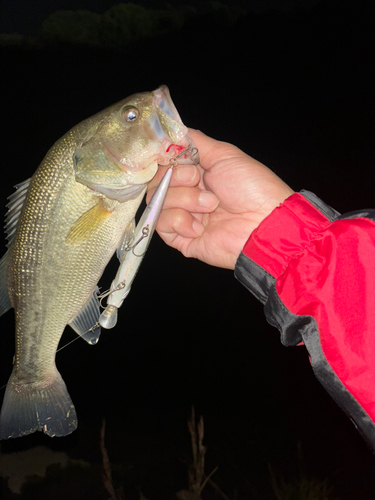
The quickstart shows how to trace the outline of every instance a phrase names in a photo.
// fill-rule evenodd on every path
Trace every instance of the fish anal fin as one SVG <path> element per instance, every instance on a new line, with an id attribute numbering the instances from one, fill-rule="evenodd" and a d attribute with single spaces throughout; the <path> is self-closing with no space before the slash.
<path id="1" fill-rule="evenodd" d="M 91 238 L 102 226 L 110 216 L 112 212 L 106 209 L 104 203 L 100 200 L 97 204 L 86 212 L 74 223 L 66 239 L 67 243 L 72 245 L 81 243 Z"/>
<path id="2" fill-rule="evenodd" d="M 68 435 L 77 428 L 77 418 L 74 406 L 69 395 L 65 384 L 56 367 L 49 378 L 35 383 L 19 385 L 13 372 L 8 382 L 0 415 L 0 439 L 9 439 L 23 436 L 39 430 L 45 433 L 51 437 Z"/>
<path id="3" fill-rule="evenodd" d="M 70 327 L 87 342 L 92 345 L 95 345 L 99 340 L 101 329 L 98 322 L 100 314 L 100 303 L 98 297 L 99 288 L 96 288 L 90 299 L 76 316 L 69 324 Z"/>

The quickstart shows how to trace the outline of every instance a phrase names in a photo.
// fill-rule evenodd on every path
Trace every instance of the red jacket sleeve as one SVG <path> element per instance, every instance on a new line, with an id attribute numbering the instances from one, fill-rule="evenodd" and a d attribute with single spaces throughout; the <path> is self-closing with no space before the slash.
<path id="1" fill-rule="evenodd" d="M 303 191 L 293 195 L 271 213 L 250 236 L 236 264 L 235 275 L 255 296 L 265 304 L 265 314 L 268 322 L 280 330 L 282 344 L 289 346 L 304 342 L 309 352 L 314 373 L 325 388 L 352 420 L 375 452 L 375 210 L 355 212 L 341 216 L 312 193 Z"/>

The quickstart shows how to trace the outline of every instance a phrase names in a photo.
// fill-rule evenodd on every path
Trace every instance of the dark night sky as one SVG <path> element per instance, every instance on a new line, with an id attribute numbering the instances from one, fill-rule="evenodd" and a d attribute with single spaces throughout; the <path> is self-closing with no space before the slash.
<path id="1" fill-rule="evenodd" d="M 93 463 L 100 463 L 97 437 L 103 415 L 107 421 L 107 450 L 113 462 L 134 465 L 149 457 L 148 471 L 137 477 L 143 486 L 149 477 L 159 477 L 143 492 L 152 500 L 168 498 L 160 492 L 166 469 L 172 477 L 174 460 L 189 452 L 185 424 L 192 403 L 205 418 L 208 466 L 220 466 L 215 480 L 231 498 L 236 487 L 240 498 L 273 498 L 266 487 L 269 463 L 288 478 L 297 472 L 299 447 L 308 473 L 334 485 L 338 499 L 371 498 L 375 493 L 373 482 L 374 459 L 352 424 L 313 377 L 305 348 L 285 348 L 280 344 L 278 332 L 265 322 L 262 308 L 233 277 L 230 271 L 212 268 L 194 260 L 188 260 L 164 245 L 156 235 L 120 316 L 116 329 L 103 333 L 98 346 L 92 347 L 79 340 L 57 354 L 57 363 L 78 411 L 79 428 L 71 437 L 51 440 L 39 434 L 0 445 L 2 453 L 24 450 L 41 444 Z M 311 8 L 301 8 L 302 2 L 278 2 L 270 0 L 266 5 L 278 7 L 259 14 L 259 3 L 233 27 L 211 22 L 209 15 L 184 26 L 180 33 L 149 40 L 120 51 L 82 47 L 48 46 L 41 49 L 3 48 L 1 107 L 5 126 L 2 136 L 2 163 L 6 173 L 0 186 L 0 197 L 4 206 L 13 186 L 31 175 L 53 142 L 76 123 L 131 93 L 155 88 L 165 82 L 184 122 L 217 138 L 232 142 L 276 171 L 294 190 L 309 189 L 341 212 L 374 206 L 375 179 L 373 157 L 372 94 L 373 90 L 370 12 L 344 1 L 310 2 Z M 60 0 L 61 2 L 3 2 L 6 32 L 32 33 L 51 9 L 95 8 L 100 11 L 117 2 Z M 12 312 L 1 318 L 0 359 L 0 385 L 5 384 L 11 369 L 14 326 Z M 118 265 L 113 262 L 102 284 L 107 288 Z M 76 335 L 67 329 L 62 339 L 65 344 Z M 136 498 L 130 490 L 127 498 Z"/>

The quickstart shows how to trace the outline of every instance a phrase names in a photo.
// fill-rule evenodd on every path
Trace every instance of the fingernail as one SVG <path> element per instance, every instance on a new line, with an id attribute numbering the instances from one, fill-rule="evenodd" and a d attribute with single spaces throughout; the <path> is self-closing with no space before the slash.
<path id="1" fill-rule="evenodd" d="M 181 182 L 189 182 L 193 181 L 197 171 L 196 167 L 193 165 L 186 165 L 182 166 L 178 166 L 176 169 L 176 179 Z"/>
<path id="2" fill-rule="evenodd" d="M 198 199 L 199 205 L 200 205 L 206 208 L 215 208 L 219 203 L 219 201 L 217 197 L 212 193 L 208 191 L 202 191 L 199 196 L 199 201 Z"/>
<path id="3" fill-rule="evenodd" d="M 204 225 L 202 223 L 195 219 L 192 224 L 192 227 L 195 232 L 197 235 L 201 235 L 203 233 L 204 229 Z"/>

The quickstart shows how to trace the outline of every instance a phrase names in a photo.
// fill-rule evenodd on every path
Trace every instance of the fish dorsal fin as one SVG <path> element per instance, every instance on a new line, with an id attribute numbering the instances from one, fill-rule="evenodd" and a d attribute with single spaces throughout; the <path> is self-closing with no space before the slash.
<path id="1" fill-rule="evenodd" d="M 100 314 L 100 303 L 98 297 L 99 288 L 97 287 L 90 299 L 76 316 L 69 324 L 70 327 L 87 342 L 92 345 L 95 345 L 99 340 L 101 329 L 98 322 Z"/>
<path id="2" fill-rule="evenodd" d="M 134 235 L 136 224 L 135 219 L 134 217 L 127 227 L 124 234 L 124 237 L 121 244 L 118 248 L 116 252 L 117 257 L 120 262 L 121 264 L 123 260 L 127 251 L 128 251 L 130 245 L 134 237 Z"/>
<path id="3" fill-rule="evenodd" d="M 11 306 L 8 294 L 7 283 L 7 273 L 8 267 L 7 260 L 8 251 L 0 261 L 0 316 L 9 310 Z"/>
<path id="4" fill-rule="evenodd" d="M 19 217 L 26 197 L 31 178 L 30 178 L 19 184 L 15 186 L 16 190 L 13 194 L 8 197 L 9 202 L 6 206 L 8 207 L 8 211 L 5 217 L 5 229 L 7 240 L 7 247 L 9 247 L 13 239 Z"/>

